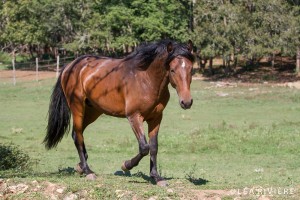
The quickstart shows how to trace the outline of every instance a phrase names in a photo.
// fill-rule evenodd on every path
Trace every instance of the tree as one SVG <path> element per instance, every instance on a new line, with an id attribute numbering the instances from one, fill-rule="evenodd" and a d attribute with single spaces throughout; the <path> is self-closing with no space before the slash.
<path id="1" fill-rule="evenodd" d="M 113 56 L 131 52 L 138 43 L 170 38 L 181 42 L 185 42 L 192 37 L 194 42 L 198 49 L 197 54 L 203 67 L 209 60 L 209 65 L 212 72 L 212 59 L 217 56 L 221 56 L 224 61 L 225 70 L 229 72 L 232 65 L 236 66 L 238 58 L 242 57 L 255 63 L 263 56 L 269 56 L 279 52 L 285 55 L 294 56 L 296 51 L 300 60 L 299 17 L 300 15 L 299 0 L 275 0 L 271 1 L 257 0 L 219 0 L 213 1 L 207 0 L 82 0 L 12 0 L 0 2 L 0 46 L 3 50 L 12 52 L 18 50 L 31 52 L 33 57 L 35 53 L 40 54 L 48 53 L 55 56 L 58 52 L 58 48 L 64 48 L 72 52 L 89 53 L 99 53 Z M 300 72 L 300 62 L 298 66 Z"/>
<path id="2" fill-rule="evenodd" d="M 194 35 L 194 40 L 196 44 L 201 50 L 198 54 L 199 58 L 206 60 L 209 59 L 211 64 L 209 66 L 212 73 L 212 60 L 214 57 L 222 55 L 225 61 L 226 59 L 230 65 L 229 58 L 231 54 L 236 55 L 237 49 L 241 49 L 242 45 L 241 38 L 245 38 L 244 34 L 246 34 L 245 27 L 241 13 L 241 9 L 234 5 L 232 1 L 226 1 L 220 0 L 216 1 L 202 0 L 198 0 L 195 5 L 194 16 L 195 16 Z"/>
<path id="3" fill-rule="evenodd" d="M 289 55 L 294 55 L 295 51 L 296 53 L 296 68 L 295 70 L 298 76 L 300 75 L 300 0 L 289 0 L 288 3 L 293 7 L 289 10 L 293 10 L 290 13 L 289 23 L 290 25 L 289 29 L 285 32 L 284 38 L 285 48 L 286 46 L 285 51 Z"/>
<path id="4" fill-rule="evenodd" d="M 19 49 L 25 48 L 29 45 L 35 45 L 39 43 L 39 41 L 42 37 L 42 32 L 38 20 L 38 15 L 35 11 L 38 6 L 38 1 L 33 1 L 25 0 L 23 1 L 7 1 L 2 4 L 1 14 L 2 28 L 1 37 L 0 41 L 8 48 L 13 52 Z"/>
<path id="5" fill-rule="evenodd" d="M 201 50 L 200 57 L 209 58 L 222 55 L 225 61 L 229 60 L 231 54 L 236 64 L 236 56 L 241 56 L 247 58 L 253 63 L 263 56 L 274 55 L 278 52 L 290 55 L 290 50 L 296 52 L 295 47 L 292 47 L 291 42 L 294 39 L 297 48 L 299 39 L 299 1 L 293 0 L 288 2 L 298 5 L 293 5 L 294 9 L 286 1 L 280 0 L 269 1 L 257 0 L 239 1 L 241 0 L 220 0 L 216 1 L 204 0 L 197 0 L 195 5 L 194 14 L 195 18 L 194 39 L 197 45 Z M 230 65 L 230 61 L 226 66 Z"/>
<path id="6" fill-rule="evenodd" d="M 144 0 L 136 0 L 132 2 L 132 7 L 134 10 L 135 20 L 134 27 L 136 31 L 136 36 L 139 41 L 149 41 L 158 40 L 164 38 L 171 38 L 176 39 L 180 41 L 187 41 L 189 38 L 189 32 L 188 28 L 189 20 L 189 11 L 185 6 L 185 4 L 175 0 L 158 0 L 160 1 L 152 0 L 148 1 Z"/>

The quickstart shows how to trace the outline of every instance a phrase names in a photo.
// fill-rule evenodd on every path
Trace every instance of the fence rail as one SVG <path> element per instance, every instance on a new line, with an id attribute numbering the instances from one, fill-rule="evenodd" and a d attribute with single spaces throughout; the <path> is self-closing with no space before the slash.
<path id="1" fill-rule="evenodd" d="M 71 61 L 75 59 L 75 57 L 64 57 L 60 58 L 60 56 L 57 56 L 56 59 L 42 60 L 41 60 L 38 58 L 36 58 L 35 62 L 25 62 L 17 63 L 13 58 L 12 63 L 12 79 L 13 85 L 16 85 L 17 81 L 16 72 L 18 70 L 22 70 L 27 71 L 25 70 L 31 71 L 35 71 L 35 77 L 36 81 L 39 81 L 39 75 L 40 71 L 55 71 L 56 73 L 56 77 L 60 76 L 59 75 L 60 68 L 62 67 Z"/>

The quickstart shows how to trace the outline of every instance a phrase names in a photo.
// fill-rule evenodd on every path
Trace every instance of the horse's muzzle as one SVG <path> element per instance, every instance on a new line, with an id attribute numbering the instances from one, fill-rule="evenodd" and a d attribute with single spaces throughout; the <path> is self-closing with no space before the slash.
<path id="1" fill-rule="evenodd" d="M 193 103 L 193 99 L 189 99 L 191 100 L 180 100 L 180 106 L 184 109 L 190 109 Z"/>

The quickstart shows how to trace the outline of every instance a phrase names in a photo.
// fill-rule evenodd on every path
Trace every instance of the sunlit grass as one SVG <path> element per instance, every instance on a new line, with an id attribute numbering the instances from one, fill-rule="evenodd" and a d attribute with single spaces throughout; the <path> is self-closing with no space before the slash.
<path id="1" fill-rule="evenodd" d="M 182 187 L 186 189 L 227 189 L 257 186 L 283 186 L 296 187 L 299 182 L 300 167 L 300 122 L 299 118 L 300 104 L 300 94 L 298 90 L 267 85 L 256 85 L 232 87 L 216 87 L 215 83 L 194 81 L 192 85 L 192 94 L 195 101 L 191 110 L 182 110 L 178 104 L 178 98 L 175 90 L 170 87 L 171 99 L 164 113 L 164 117 L 159 135 L 159 146 L 158 163 L 160 172 L 174 189 Z M 26 151 L 34 161 L 31 172 L 0 172 L 0 177 L 27 180 L 46 180 L 56 182 L 68 186 L 68 191 L 74 191 L 86 188 L 94 187 L 91 198 L 116 198 L 115 190 L 123 190 L 134 191 L 126 197 L 131 198 L 136 194 L 144 199 L 154 195 L 161 197 L 179 198 L 177 192 L 170 194 L 152 185 L 149 179 L 149 157 L 144 157 L 139 166 L 133 169 L 131 177 L 113 175 L 116 171 L 120 170 L 121 163 L 137 154 L 138 146 L 134 135 L 126 119 L 122 119 L 102 116 L 85 131 L 85 141 L 89 155 L 89 163 L 91 167 L 100 177 L 96 183 L 86 182 L 84 178 L 73 173 L 65 174 L 79 162 L 78 155 L 69 133 L 54 150 L 46 151 L 42 143 L 46 127 L 49 99 L 55 79 L 51 79 L 38 82 L 27 82 L 21 83 L 16 86 L 0 84 L 0 142 L 5 143 L 14 143 Z M 220 97 L 219 93 L 228 94 Z M 141 191 L 135 191 L 138 186 Z"/>

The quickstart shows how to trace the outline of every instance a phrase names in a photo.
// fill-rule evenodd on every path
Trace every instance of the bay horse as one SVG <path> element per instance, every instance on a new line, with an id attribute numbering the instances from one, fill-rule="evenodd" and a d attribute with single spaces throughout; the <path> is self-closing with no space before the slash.
<path id="1" fill-rule="evenodd" d="M 192 53 L 192 43 L 190 40 L 187 44 L 183 44 L 170 40 L 162 40 L 164 41 L 155 42 L 142 45 L 129 55 L 121 59 L 117 59 L 106 57 L 101 57 L 90 55 L 81 56 L 64 67 L 61 72 L 52 93 L 49 107 L 47 133 L 43 141 L 47 149 L 55 148 L 63 137 L 65 133 L 69 132 L 71 114 L 73 121 L 73 125 L 72 136 L 79 155 L 80 161 L 77 166 L 76 170 L 81 174 L 85 174 L 88 179 L 95 179 L 96 175 L 89 167 L 87 162 L 88 156 L 84 141 L 83 133 L 86 127 L 97 119 L 100 115 L 104 114 L 116 117 L 127 118 L 137 139 L 139 147 L 139 151 L 137 155 L 131 159 L 124 162 L 121 168 L 124 171 L 130 170 L 139 164 L 140 160 L 150 152 L 150 175 L 159 186 L 166 186 L 167 182 L 161 177 L 157 171 L 158 133 L 164 110 L 169 100 L 170 95 L 168 87 L 169 82 L 175 88 L 179 97 L 179 104 L 184 109 L 189 109 L 192 105 L 193 101 L 190 91 L 190 86 L 192 78 L 192 67 L 194 60 Z M 148 125 L 149 144 L 147 142 L 143 126 L 145 120 Z"/>

